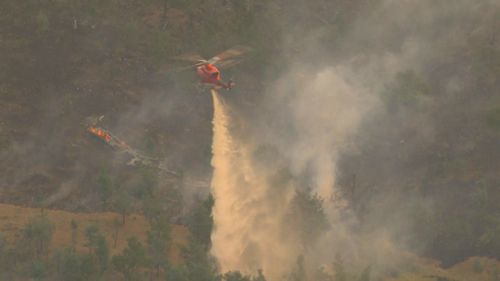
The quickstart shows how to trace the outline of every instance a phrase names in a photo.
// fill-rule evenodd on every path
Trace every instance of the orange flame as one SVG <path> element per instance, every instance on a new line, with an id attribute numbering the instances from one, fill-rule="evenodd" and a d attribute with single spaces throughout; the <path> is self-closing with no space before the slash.
<path id="1" fill-rule="evenodd" d="M 111 136 L 104 131 L 102 129 L 93 127 L 89 127 L 89 131 L 93 134 L 97 136 L 105 141 L 109 143 L 111 140 Z"/>

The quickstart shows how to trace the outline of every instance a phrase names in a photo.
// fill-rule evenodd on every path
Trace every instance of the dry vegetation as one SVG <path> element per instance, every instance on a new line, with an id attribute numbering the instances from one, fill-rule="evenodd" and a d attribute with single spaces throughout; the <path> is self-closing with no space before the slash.
<path id="1" fill-rule="evenodd" d="M 98 226 L 100 233 L 104 235 L 110 246 L 110 254 L 115 255 L 121 253 L 127 245 L 127 239 L 136 236 L 141 243 L 146 244 L 147 232 L 151 227 L 143 215 L 133 214 L 129 215 L 124 225 L 118 224 L 118 235 L 115 246 L 114 241 L 114 236 L 116 232 L 115 223 L 116 219 L 121 222 L 121 215 L 116 213 L 109 212 L 93 213 L 75 213 L 58 210 L 43 210 L 43 214 L 47 216 L 52 223 L 54 228 L 52 239 L 49 246 L 49 252 L 59 249 L 71 246 L 72 240 L 72 232 L 71 221 L 74 220 L 78 224 L 77 233 L 77 240 L 76 249 L 80 252 L 85 252 L 89 250 L 86 245 L 85 230 L 88 226 L 93 225 Z M 40 209 L 23 207 L 6 204 L 0 204 L 0 232 L 5 235 L 8 243 L 14 243 L 20 239 L 22 235 L 22 231 L 29 220 L 40 215 L 42 210 Z M 186 227 L 178 225 L 173 225 L 171 232 L 171 243 L 174 247 L 170 247 L 169 254 L 169 260 L 176 264 L 182 261 L 181 252 L 181 248 L 187 244 L 188 235 L 188 231 Z"/>

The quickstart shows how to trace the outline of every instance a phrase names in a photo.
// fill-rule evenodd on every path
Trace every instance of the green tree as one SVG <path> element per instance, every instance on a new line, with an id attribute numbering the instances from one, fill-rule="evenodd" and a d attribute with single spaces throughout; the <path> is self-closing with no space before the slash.
<path id="1" fill-rule="evenodd" d="M 194 281 L 217 281 L 217 272 L 215 262 L 207 253 L 207 248 L 196 239 L 191 238 L 188 247 L 185 248 L 183 254 L 186 263 L 185 267 L 186 271 L 187 280 Z"/>
<path id="2" fill-rule="evenodd" d="M 231 271 L 224 274 L 223 274 L 221 279 L 224 281 L 252 281 L 251 277 L 243 275 L 238 271 Z"/>
<path id="3" fill-rule="evenodd" d="M 50 23 L 48 15 L 44 11 L 40 10 L 36 17 L 36 21 L 37 27 L 39 32 L 45 32 L 49 30 Z"/>
<path id="4" fill-rule="evenodd" d="M 156 170 L 148 167 L 144 167 L 141 171 L 141 180 L 138 186 L 137 187 L 136 195 L 140 198 L 149 197 L 147 196 L 152 197 L 155 195 L 155 191 L 157 190 L 159 181 L 158 176 Z"/>
<path id="5" fill-rule="evenodd" d="M 252 277 L 252 281 L 266 281 L 266 279 L 264 275 L 262 270 L 260 268 L 257 273 L 257 277 L 256 275 L 253 279 Z"/>
<path id="6" fill-rule="evenodd" d="M 166 280 L 168 281 L 172 280 L 179 281 L 188 281 L 187 276 L 186 268 L 183 266 L 173 266 L 169 264 L 167 267 L 166 272 Z"/>
<path id="7" fill-rule="evenodd" d="M 133 280 L 137 278 L 137 269 L 148 264 L 146 252 L 142 244 L 138 241 L 136 237 L 131 237 L 133 238 L 128 239 L 128 246 L 123 251 L 121 255 L 117 255 L 112 258 L 112 263 L 114 267 L 118 272 L 122 273 L 126 280 Z"/>
<path id="8" fill-rule="evenodd" d="M 151 225 L 151 223 L 162 215 L 162 198 L 158 196 L 152 196 L 147 195 L 142 198 L 143 211 L 144 215 L 149 222 Z"/>
<path id="9" fill-rule="evenodd" d="M 192 236 L 203 245 L 207 249 L 211 246 L 211 236 L 213 225 L 212 209 L 214 204 L 214 200 L 212 195 L 209 195 L 205 200 L 198 202 L 196 206 L 193 210 L 188 218 L 188 227 Z"/>
<path id="10" fill-rule="evenodd" d="M 99 193 L 99 194 L 101 198 L 103 205 L 107 205 L 108 202 L 112 195 L 113 189 L 113 183 L 111 177 L 106 170 L 101 171 L 98 181 Z"/>
<path id="11" fill-rule="evenodd" d="M 93 256 L 98 243 L 99 231 L 98 226 L 94 224 L 90 224 L 85 230 L 85 234 L 87 241 L 86 245 L 89 250 L 89 255 Z"/>
<path id="12" fill-rule="evenodd" d="M 92 224 L 87 227 L 85 231 L 85 234 L 87 241 L 86 247 L 87 246 L 89 250 L 89 256 L 92 262 L 95 262 L 100 273 L 102 273 L 107 270 L 109 262 L 109 258 L 110 254 L 108 245 L 106 240 L 104 236 L 100 234 L 98 226 L 94 224 Z"/>
<path id="13" fill-rule="evenodd" d="M 95 253 L 97 260 L 98 266 L 100 270 L 101 273 L 107 270 L 108 269 L 110 254 L 108 245 L 106 240 L 104 236 L 99 234 L 97 238 L 97 243 L 95 251 Z"/>
<path id="14" fill-rule="evenodd" d="M 48 249 L 48 245 L 52 237 L 53 231 L 53 225 L 51 221 L 45 216 L 38 216 L 31 219 L 26 225 L 23 231 L 23 236 L 26 241 L 31 244 L 31 248 L 35 250 L 35 255 L 38 257 L 42 255 L 47 253 Z"/>
<path id="15" fill-rule="evenodd" d="M 116 248 L 118 238 L 119 234 L 119 230 L 122 225 L 122 223 L 119 218 L 115 218 L 112 223 L 113 227 L 113 248 Z"/>
<path id="16" fill-rule="evenodd" d="M 325 213 L 324 213 L 322 200 L 318 195 L 312 194 L 308 190 L 304 191 L 297 191 L 291 202 L 286 221 L 288 230 L 292 233 L 296 233 L 298 236 L 303 247 L 310 247 L 313 241 L 317 241 L 322 234 L 329 228 L 329 224 Z"/>
<path id="17" fill-rule="evenodd" d="M 44 200 L 42 196 L 40 195 L 36 195 L 34 198 L 34 204 L 36 208 L 40 208 L 40 215 L 42 216 L 44 215 L 45 207 Z"/>
<path id="18" fill-rule="evenodd" d="M 128 193 L 126 191 L 120 190 L 120 191 L 115 199 L 114 206 L 115 210 L 121 214 L 122 218 L 122 225 L 125 224 L 126 216 L 131 212 L 132 208 L 132 199 Z"/>
<path id="19" fill-rule="evenodd" d="M 46 278 L 47 273 L 47 269 L 45 264 L 41 261 L 36 260 L 38 261 L 34 261 L 31 267 L 31 278 L 36 281 L 44 279 L 45 276 Z"/>
<path id="20" fill-rule="evenodd" d="M 266 280 L 263 274 L 262 270 L 258 270 L 257 276 L 245 275 L 238 271 L 230 271 L 225 273 L 221 275 L 219 279 L 222 281 L 266 281 Z"/>
<path id="21" fill-rule="evenodd" d="M 148 248 L 151 259 L 151 265 L 156 271 L 156 275 L 158 279 L 160 272 L 160 268 L 166 268 L 168 264 L 167 255 L 168 245 L 170 237 L 170 226 L 167 219 L 157 219 L 152 222 L 151 227 L 147 234 L 147 238 Z"/>
<path id="22" fill-rule="evenodd" d="M 76 250 L 78 234 L 77 229 L 78 231 L 78 225 L 77 223 L 73 218 L 70 223 L 71 227 L 71 238 L 72 248 L 74 251 Z"/>
<path id="23" fill-rule="evenodd" d="M 80 255 L 71 248 L 66 248 L 59 251 L 54 255 L 55 262 L 57 269 L 57 274 L 60 280 L 69 281 L 84 281 L 91 280 L 96 270 L 95 265 L 90 255 Z"/>

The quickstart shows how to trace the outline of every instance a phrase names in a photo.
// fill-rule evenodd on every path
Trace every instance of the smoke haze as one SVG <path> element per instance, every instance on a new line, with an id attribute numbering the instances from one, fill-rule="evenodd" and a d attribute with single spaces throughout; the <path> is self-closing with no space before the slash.
<path id="1" fill-rule="evenodd" d="M 328 32 L 324 26 L 308 32 L 291 30 L 284 49 L 293 54 L 287 71 L 265 91 L 252 113 L 238 111 L 238 106 L 222 102 L 220 96 L 214 95 L 213 181 L 212 188 L 215 198 L 213 244 L 212 253 L 218 258 L 222 270 L 241 270 L 250 274 L 260 268 L 273 281 L 291 273 L 299 257 L 305 257 L 311 275 L 320 264 L 330 264 L 338 253 L 359 268 L 374 263 L 387 269 L 403 262 L 413 222 L 408 210 L 416 206 L 432 210 L 433 202 L 418 195 L 414 186 L 428 171 L 424 166 L 417 167 L 405 161 L 418 158 L 422 148 L 438 142 L 440 126 L 433 121 L 450 101 L 456 104 L 458 97 L 468 100 L 466 92 L 474 82 L 466 51 L 472 39 L 497 45 L 499 1 L 457 1 L 452 4 L 444 1 L 381 1 L 361 13 L 343 35 L 337 49 L 325 50 L 320 37 Z M 317 241 L 308 241 L 303 246 L 297 234 L 285 231 L 296 221 L 287 221 L 293 199 L 301 189 L 321 197 L 330 227 Z M 387 95 L 397 87 L 399 81 L 410 81 L 417 90 L 415 97 L 398 97 L 405 106 L 387 104 Z M 365 194 L 355 194 L 354 186 L 346 182 L 352 172 L 346 173 L 339 179 L 341 163 L 345 172 L 354 167 L 363 172 L 357 184 L 364 185 Z M 359 206 L 349 206 L 354 196 L 364 202 L 364 230 L 359 232 Z M 431 86 L 443 90 L 437 95 L 428 93 Z M 289 49 L 305 42 L 304 47 L 297 52 Z M 317 62 L 320 57 L 325 59 L 315 67 L 307 62 Z M 488 97 L 478 99 L 475 103 L 488 102 Z M 398 186 L 411 186 L 405 191 L 398 190 Z M 380 186 L 389 187 L 381 191 Z M 427 86 L 421 80 L 429 81 Z"/>
<path id="2" fill-rule="evenodd" d="M 221 273 L 234 269 L 253 274 L 261 268 L 269 281 L 275 281 L 305 271 L 310 280 L 319 268 L 333 274 L 340 259 L 357 273 L 372 264 L 372 274 L 388 272 L 402 264 L 411 264 L 412 253 L 438 259 L 448 266 L 473 255 L 499 256 L 498 189 L 500 86 L 500 0 L 262 0 L 144 1 L 117 1 L 3 1 L 0 16 L 3 21 L 0 54 L 6 66 L 0 72 L 1 115 L 0 130 L 0 203 L 34 206 L 41 199 L 47 206 L 75 211 L 116 211 L 99 185 L 101 174 L 113 179 L 114 201 L 121 190 L 134 197 L 137 213 L 150 203 L 144 199 L 160 200 L 165 214 L 184 217 L 195 197 L 212 192 L 215 198 L 211 254 L 217 258 Z M 208 57 L 239 43 L 255 49 L 247 61 L 232 69 L 221 71 L 224 79 L 234 78 L 238 85 L 231 91 L 209 95 L 196 89 L 189 74 L 157 75 L 171 66 L 168 58 L 192 51 Z M 161 159 L 169 169 L 179 171 L 180 179 L 165 178 L 143 168 L 126 166 L 120 155 L 87 134 L 84 122 L 86 117 L 105 115 L 102 126 L 149 156 Z"/>

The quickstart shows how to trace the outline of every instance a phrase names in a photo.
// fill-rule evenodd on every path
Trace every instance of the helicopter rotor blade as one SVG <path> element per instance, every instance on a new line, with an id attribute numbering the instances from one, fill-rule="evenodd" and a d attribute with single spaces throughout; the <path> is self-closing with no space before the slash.
<path id="1" fill-rule="evenodd" d="M 208 63 L 210 63 L 215 65 L 219 67 L 229 67 L 229 65 L 234 65 L 234 64 L 240 62 L 235 60 L 236 57 L 239 57 L 246 53 L 250 52 L 252 49 L 248 47 L 240 45 L 237 45 L 215 56 L 208 60 Z M 223 66 L 223 61 L 227 60 L 232 59 L 236 62 L 232 64 L 228 64 L 225 66 Z"/>
<path id="2" fill-rule="evenodd" d="M 172 58 L 172 60 L 179 61 L 194 63 L 196 63 L 200 61 L 205 61 L 205 59 L 198 54 L 183 54 L 185 55 L 180 55 Z"/>

